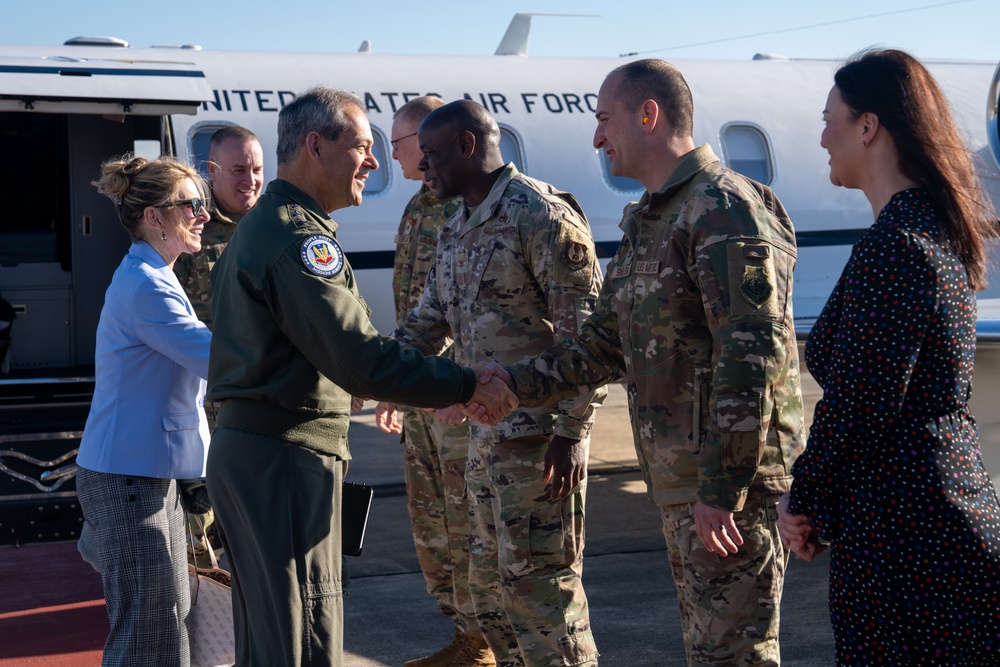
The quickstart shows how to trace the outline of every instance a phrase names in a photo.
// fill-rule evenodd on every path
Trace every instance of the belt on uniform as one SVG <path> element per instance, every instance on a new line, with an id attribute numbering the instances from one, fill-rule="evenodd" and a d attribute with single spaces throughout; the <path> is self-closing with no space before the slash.
<path id="1" fill-rule="evenodd" d="M 340 453 L 339 443 L 346 441 L 350 413 L 340 414 L 311 415 L 292 412 L 271 403 L 234 398 L 222 401 L 217 420 L 219 425 L 271 437 L 306 446 L 312 449 L 336 454 Z"/>

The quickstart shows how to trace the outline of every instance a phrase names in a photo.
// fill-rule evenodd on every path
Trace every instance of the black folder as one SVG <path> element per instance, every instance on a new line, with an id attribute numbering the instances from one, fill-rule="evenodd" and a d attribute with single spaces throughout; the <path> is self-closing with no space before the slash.
<path id="1" fill-rule="evenodd" d="M 344 482 L 342 496 L 342 550 L 344 555 L 353 556 L 360 556 L 362 551 L 365 533 L 373 496 L 373 488 L 368 485 Z"/>

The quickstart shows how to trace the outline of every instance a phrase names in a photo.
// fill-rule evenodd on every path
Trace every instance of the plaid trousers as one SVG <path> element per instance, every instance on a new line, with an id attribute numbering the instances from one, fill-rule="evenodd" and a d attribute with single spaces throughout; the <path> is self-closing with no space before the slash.
<path id="1" fill-rule="evenodd" d="M 190 590 L 187 569 L 184 513 L 179 502 L 176 482 L 172 480 L 96 472 L 80 468 L 77 477 L 77 491 L 85 521 L 78 545 L 82 556 L 102 577 L 110 628 L 102 659 L 102 667 L 190 667 L 190 658 L 186 622 L 190 607 Z"/>

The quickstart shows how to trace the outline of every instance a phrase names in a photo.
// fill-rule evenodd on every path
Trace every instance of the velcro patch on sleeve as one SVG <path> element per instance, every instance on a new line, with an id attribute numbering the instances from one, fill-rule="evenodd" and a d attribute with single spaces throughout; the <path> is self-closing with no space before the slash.
<path id="1" fill-rule="evenodd" d="M 748 315 L 771 319 L 781 316 L 771 247 L 767 243 L 737 242 L 727 245 L 727 257 L 730 309 L 731 316 L 735 317 Z"/>
<path id="2" fill-rule="evenodd" d="M 335 239 L 325 235 L 312 235 L 305 239 L 300 248 L 300 256 L 305 267 L 313 274 L 324 277 L 332 277 L 338 275 L 343 269 L 345 265 L 345 259 L 343 251 Z"/>
<path id="3" fill-rule="evenodd" d="M 558 281 L 578 285 L 588 285 L 592 279 L 592 266 L 595 259 L 593 243 L 581 230 L 571 227 L 565 227 L 561 233 L 557 250 L 556 271 Z"/>

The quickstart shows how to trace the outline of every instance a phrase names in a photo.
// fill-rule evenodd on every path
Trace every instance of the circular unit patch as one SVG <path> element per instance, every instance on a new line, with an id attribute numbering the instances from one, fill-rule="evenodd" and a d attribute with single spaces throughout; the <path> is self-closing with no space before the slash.
<path id="1" fill-rule="evenodd" d="M 301 246 L 300 255 L 305 266 L 313 274 L 324 277 L 331 277 L 340 273 L 345 265 L 344 254 L 337 241 L 327 235 L 312 235 L 305 239 Z"/>

